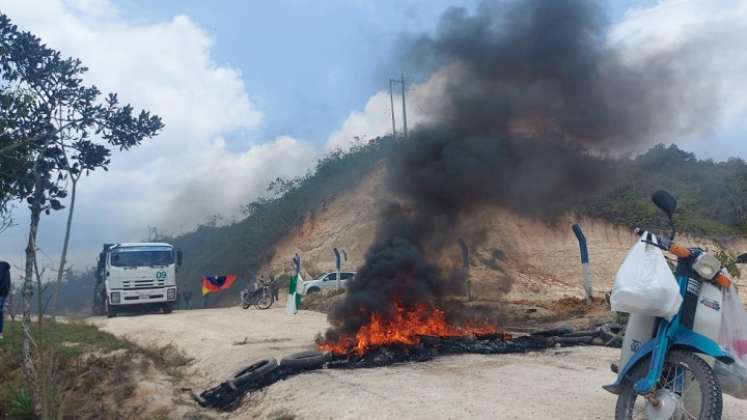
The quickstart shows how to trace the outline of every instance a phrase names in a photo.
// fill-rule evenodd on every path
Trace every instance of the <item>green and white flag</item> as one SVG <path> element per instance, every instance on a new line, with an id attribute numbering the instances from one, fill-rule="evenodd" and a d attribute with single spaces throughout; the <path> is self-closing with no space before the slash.
<path id="1" fill-rule="evenodd" d="M 296 314 L 300 305 L 301 301 L 301 297 L 303 293 L 303 280 L 300 272 L 292 277 L 290 281 L 289 288 L 289 294 L 287 304 L 287 312 L 290 314 Z"/>

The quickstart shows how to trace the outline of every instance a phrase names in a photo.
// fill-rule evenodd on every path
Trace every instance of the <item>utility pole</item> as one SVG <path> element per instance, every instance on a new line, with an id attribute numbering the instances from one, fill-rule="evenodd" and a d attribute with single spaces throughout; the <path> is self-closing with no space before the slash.
<path id="1" fill-rule="evenodd" d="M 394 91 L 393 85 L 398 84 L 401 86 L 402 103 L 403 123 L 403 127 L 404 137 L 408 136 L 407 120 L 406 111 L 406 86 L 404 76 L 402 73 L 400 79 L 389 79 L 390 107 L 391 105 L 392 118 L 393 136 L 396 137 L 395 110 L 394 111 L 393 89 Z"/>
<path id="2" fill-rule="evenodd" d="M 404 75 L 405 74 L 401 73 L 401 77 L 402 99 L 403 120 L 403 124 L 404 138 L 408 137 L 407 119 L 406 114 L 406 87 L 405 82 Z"/>
<path id="3" fill-rule="evenodd" d="M 393 133 L 393 137 L 396 138 L 396 133 L 395 114 L 393 96 L 393 79 L 389 79 L 389 84 L 390 102 L 391 110 L 392 125 Z"/>

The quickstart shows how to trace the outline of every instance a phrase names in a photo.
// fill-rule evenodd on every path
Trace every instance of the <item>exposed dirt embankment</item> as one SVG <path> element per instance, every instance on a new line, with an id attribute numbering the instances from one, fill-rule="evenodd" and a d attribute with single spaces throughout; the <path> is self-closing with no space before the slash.
<path id="1" fill-rule="evenodd" d="M 483 229 L 486 239 L 480 244 L 471 244 L 470 272 L 473 285 L 473 296 L 478 300 L 498 300 L 511 301 L 522 300 L 541 301 L 583 296 L 582 279 L 578 242 L 571 230 L 571 224 L 580 223 L 587 238 L 596 295 L 600 297 L 610 290 L 617 270 L 636 238 L 629 230 L 603 221 L 564 216 L 552 223 L 526 218 L 506 210 L 493 208 L 482 211 L 464 220 L 465 229 Z M 382 184 L 386 169 L 382 166 L 361 182 L 356 189 L 327 203 L 321 210 L 308 216 L 304 222 L 278 243 L 273 258 L 260 271 L 271 273 L 289 272 L 290 256 L 297 252 L 302 256 L 306 273 L 315 274 L 334 270 L 334 247 L 345 249 L 348 257 L 343 270 L 355 270 L 363 263 L 366 251 L 374 238 L 381 206 L 389 197 Z M 684 235 L 678 241 L 691 246 L 719 247 L 714 241 Z M 741 239 L 719 242 L 733 252 L 747 251 L 747 240 Z M 444 264 L 460 265 L 461 253 L 455 237 L 452 255 L 445 256 Z"/>

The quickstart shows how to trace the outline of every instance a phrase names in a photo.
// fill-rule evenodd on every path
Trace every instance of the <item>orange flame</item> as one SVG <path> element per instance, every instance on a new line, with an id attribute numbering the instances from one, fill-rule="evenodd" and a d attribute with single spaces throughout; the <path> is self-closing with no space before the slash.
<path id="1" fill-rule="evenodd" d="M 373 314 L 368 324 L 361 327 L 354 336 L 345 336 L 334 342 L 327 341 L 320 344 L 320 349 L 338 354 L 346 354 L 354 352 L 362 356 L 369 348 L 396 344 L 409 345 L 419 344 L 421 336 L 455 337 L 460 336 L 498 334 L 506 335 L 495 326 L 486 322 L 473 322 L 467 325 L 460 326 L 450 325 L 446 320 L 445 314 L 442 310 L 423 304 L 418 305 L 411 310 L 406 310 L 399 302 L 395 308 L 395 313 L 392 319 L 385 319 L 379 314 Z"/>

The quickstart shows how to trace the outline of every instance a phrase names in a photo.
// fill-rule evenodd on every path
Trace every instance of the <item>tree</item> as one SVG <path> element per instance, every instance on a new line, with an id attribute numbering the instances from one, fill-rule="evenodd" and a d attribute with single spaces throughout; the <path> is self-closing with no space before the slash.
<path id="1" fill-rule="evenodd" d="M 60 52 L 49 48 L 37 37 L 29 32 L 20 31 L 5 15 L 0 14 L 0 100 L 5 106 L 0 110 L 1 148 L 4 161 L 11 169 L 0 178 L 1 199 L 24 199 L 30 208 L 30 223 L 26 250 L 25 275 L 22 289 L 23 303 L 22 324 L 26 332 L 23 344 L 24 372 L 31 389 L 37 413 L 44 417 L 51 415 L 41 398 L 39 379 L 31 353 L 32 340 L 29 330 L 33 287 L 32 283 L 36 269 L 36 242 L 41 215 L 65 208 L 59 200 L 66 199 L 70 185 L 74 194 L 80 176 L 100 168 L 106 169 L 109 163 L 110 147 L 126 150 L 157 134 L 163 126 L 160 118 L 145 111 L 135 115 L 131 105 L 120 105 L 116 94 L 108 94 L 102 103 L 98 88 L 84 84 L 83 77 L 87 70 L 79 59 L 63 58 Z M 71 199 L 66 235 L 59 273 L 63 273 L 74 206 L 74 195 Z"/>

